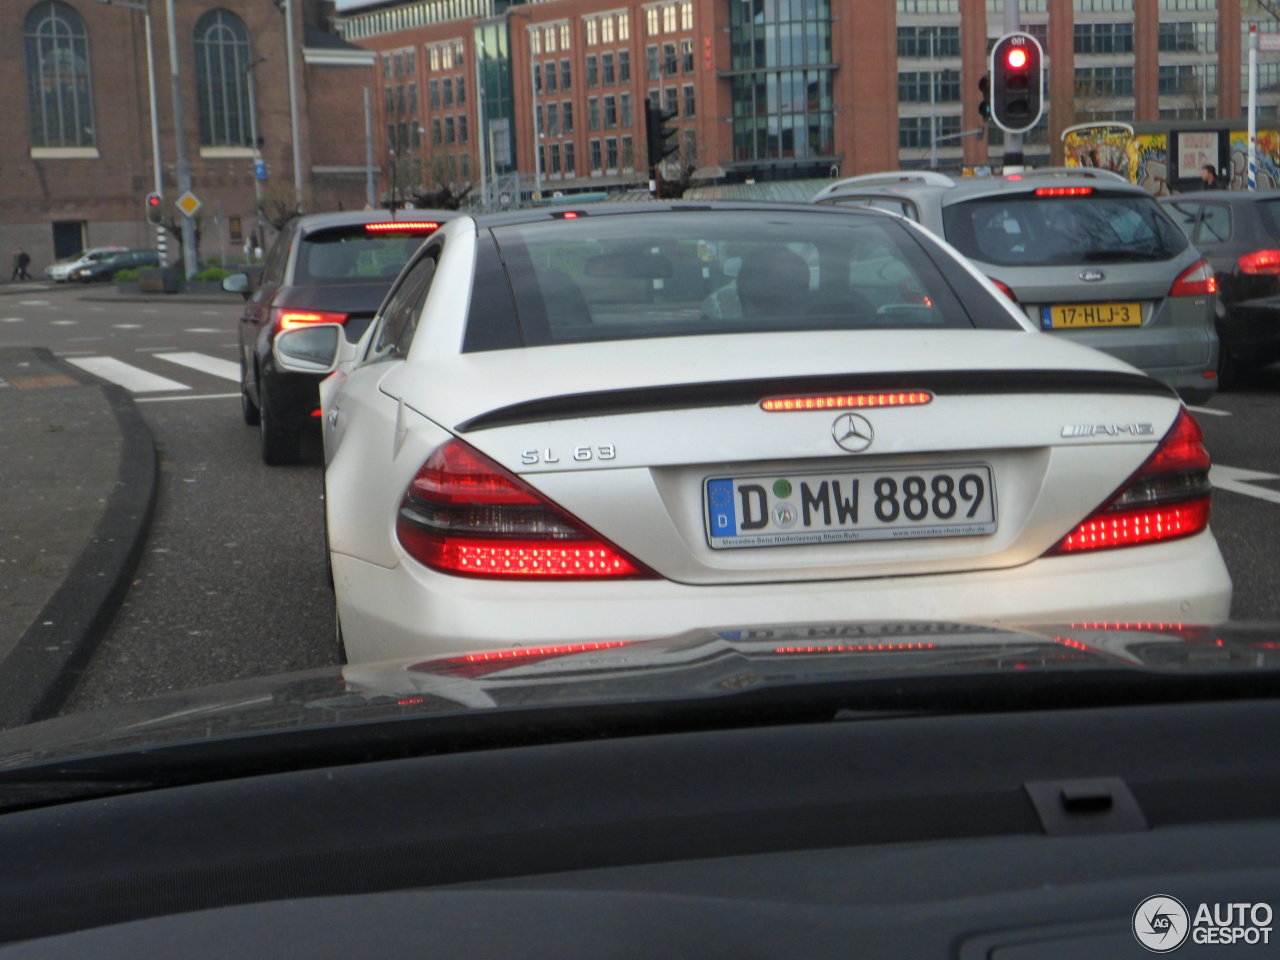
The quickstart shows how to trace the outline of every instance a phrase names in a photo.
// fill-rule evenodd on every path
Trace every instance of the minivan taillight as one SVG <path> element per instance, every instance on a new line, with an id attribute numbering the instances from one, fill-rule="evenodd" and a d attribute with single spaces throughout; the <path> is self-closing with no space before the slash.
<path id="1" fill-rule="evenodd" d="M 1169 293 L 1169 297 L 1196 296 L 1202 296 L 1217 293 L 1217 282 L 1213 270 L 1206 260 L 1201 259 L 1182 272 L 1175 280 Z"/>
<path id="2" fill-rule="evenodd" d="M 1209 456 L 1203 445 L 1203 436 L 1199 423 L 1182 407 L 1176 420 L 1160 444 L 1139 470 L 1099 508 L 1045 554 L 1049 556 L 1138 545 L 1187 537 L 1203 531 L 1208 526 L 1210 510 Z"/>
<path id="3" fill-rule="evenodd" d="M 1012 289 L 1005 283 L 989 275 L 988 279 L 1010 300 L 1015 303 L 1019 303 Z"/>
<path id="4" fill-rule="evenodd" d="M 272 315 L 274 326 L 277 331 L 283 331 L 316 324 L 327 323 L 337 323 L 344 324 L 348 318 L 348 313 L 328 311 L 300 310 L 289 308 L 273 308 Z"/>
<path id="5" fill-rule="evenodd" d="M 544 497 L 519 478 L 460 439 L 451 439 L 434 451 L 415 476 L 403 497 L 396 523 L 397 539 L 412 558 L 431 568 L 454 575 L 483 578 L 576 580 L 610 578 L 657 578 L 655 574 Z"/>
<path id="6" fill-rule="evenodd" d="M 1280 275 L 1280 250 L 1268 249 L 1255 251 L 1242 255 L 1238 259 L 1238 267 L 1242 273 L 1253 275 Z"/>

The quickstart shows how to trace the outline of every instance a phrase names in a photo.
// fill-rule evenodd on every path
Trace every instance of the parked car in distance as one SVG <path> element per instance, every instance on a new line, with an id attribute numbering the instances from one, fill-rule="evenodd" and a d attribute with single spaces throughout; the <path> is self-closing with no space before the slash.
<path id="1" fill-rule="evenodd" d="M 260 275 L 234 274 L 222 281 L 225 290 L 241 293 L 247 298 L 238 328 L 243 422 L 259 426 L 262 459 L 271 466 L 297 462 L 302 431 L 319 415 L 318 384 L 323 376 L 280 370 L 271 352 L 276 335 L 282 331 L 319 323 L 341 323 L 351 343 L 359 340 L 406 261 L 454 212 L 429 210 L 398 211 L 395 218 L 386 210 L 316 214 L 302 217 L 287 224 L 268 253 Z"/>
<path id="2" fill-rule="evenodd" d="M 73 270 L 68 279 L 85 283 L 110 281 L 118 271 L 133 268 L 158 266 L 162 265 L 161 255 L 158 250 L 130 250 L 90 262 Z"/>
<path id="3" fill-rule="evenodd" d="M 1229 387 L 1245 368 L 1254 368 L 1280 361 L 1280 190 L 1266 191 L 1213 191 L 1160 198 L 1165 209 L 1213 268 L 1218 282 L 1219 296 L 1218 336 L 1220 340 L 1219 387 Z"/>
<path id="4" fill-rule="evenodd" d="M 126 252 L 128 248 L 121 246 L 106 246 L 85 250 L 75 256 L 56 261 L 45 268 L 44 273 L 45 278 L 60 282 L 68 281 L 73 271 L 90 264 L 103 260 L 120 253 Z"/>
<path id="5" fill-rule="evenodd" d="M 1150 194 L 1110 171 L 1088 168 L 1049 168 L 995 177 L 955 179 L 932 171 L 907 171 L 868 175 L 836 181 L 818 193 L 813 202 L 833 206 L 868 206 L 885 209 L 918 222 L 954 246 L 1016 302 L 1037 327 L 1052 334 L 1109 353 L 1173 387 L 1189 403 L 1202 403 L 1215 393 L 1217 381 L 1216 286 L 1212 269 L 1179 231 Z"/>

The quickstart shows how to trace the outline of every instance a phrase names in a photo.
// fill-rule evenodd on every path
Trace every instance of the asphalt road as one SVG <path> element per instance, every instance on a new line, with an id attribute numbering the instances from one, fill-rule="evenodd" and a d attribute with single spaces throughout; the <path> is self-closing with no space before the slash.
<path id="1" fill-rule="evenodd" d="M 323 537 L 321 454 L 317 437 L 305 444 L 302 465 L 269 469 L 260 462 L 256 430 L 241 423 L 235 376 L 238 299 L 221 304 L 191 304 L 160 296 L 147 303 L 90 302 L 85 289 L 60 287 L 0 295 L 0 343 L 46 346 L 69 361 L 94 369 L 104 358 L 127 365 L 95 369 L 126 378 L 142 376 L 135 398 L 159 445 L 162 466 L 158 506 L 146 553 L 129 596 L 67 709 L 77 711 L 175 690 L 336 662 L 332 595 L 327 585 Z M 1235 583 L 1233 620 L 1280 620 L 1280 366 L 1253 375 L 1240 390 L 1224 394 L 1197 411 L 1215 466 L 1213 526 Z M 111 297 L 107 288 L 94 288 L 88 296 Z M 164 377 L 169 383 L 147 380 L 143 374 Z"/>

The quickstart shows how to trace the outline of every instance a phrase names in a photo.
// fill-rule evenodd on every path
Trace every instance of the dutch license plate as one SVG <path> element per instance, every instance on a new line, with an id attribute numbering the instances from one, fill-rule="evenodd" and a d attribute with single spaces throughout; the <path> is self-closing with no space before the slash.
<path id="1" fill-rule="evenodd" d="M 715 549 L 856 541 L 937 538 L 994 534 L 996 530 L 996 499 L 991 468 L 983 463 L 903 469 L 879 469 L 803 475 L 708 478 L 704 484 L 704 504 L 709 544 Z"/>
<path id="2" fill-rule="evenodd" d="M 1041 307 L 1043 329 L 1138 326 L 1142 325 L 1141 304 L 1134 302 L 1103 303 L 1056 305 Z"/>

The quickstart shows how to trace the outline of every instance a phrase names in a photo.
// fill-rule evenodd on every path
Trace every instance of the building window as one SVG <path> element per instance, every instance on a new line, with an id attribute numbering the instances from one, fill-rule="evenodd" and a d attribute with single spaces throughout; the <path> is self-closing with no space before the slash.
<path id="1" fill-rule="evenodd" d="M 200 145 L 205 146 L 251 146 L 251 137 L 246 69 L 250 61 L 250 47 L 248 30 L 240 18 L 225 10 L 212 10 L 198 20 L 195 28 L 196 84 L 200 134 Z M 397 61 L 397 75 L 402 72 L 401 64 Z M 404 106 L 402 96 L 397 106 Z"/>
<path id="2" fill-rule="evenodd" d="M 433 146 L 441 146 L 443 140 L 441 118 L 434 118 L 431 120 L 432 142 Z"/>
<path id="3" fill-rule="evenodd" d="M 391 86 L 384 86 L 384 114 L 389 117 L 395 113 L 395 99 L 394 88 Z"/>
<path id="4" fill-rule="evenodd" d="M 681 29 L 687 31 L 693 29 L 694 25 L 693 18 L 694 13 L 692 0 L 685 0 L 681 4 Z"/>
<path id="5" fill-rule="evenodd" d="M 624 41 L 629 40 L 630 36 L 629 23 L 629 12 L 624 10 L 617 13 L 617 36 L 619 41 Z"/>
<path id="6" fill-rule="evenodd" d="M 419 109 L 418 90 L 416 82 L 411 82 L 407 85 L 408 97 L 408 112 L 416 115 Z"/>
<path id="7" fill-rule="evenodd" d="M 634 149 L 632 136 L 627 135 L 621 138 L 621 161 L 624 171 L 631 171 L 634 167 Z"/>
<path id="8" fill-rule="evenodd" d="M 588 125 L 590 130 L 600 130 L 600 118 L 599 99 L 595 97 L 588 98 Z"/>
<path id="9" fill-rule="evenodd" d="M 585 20 L 586 45 L 591 46 L 599 45 L 599 21 L 595 18 Z"/>
<path id="10" fill-rule="evenodd" d="M 685 129 L 682 136 L 683 162 L 689 166 L 697 166 L 697 134 L 695 129 Z"/>
<path id="11" fill-rule="evenodd" d="M 566 59 L 561 61 L 561 89 L 568 92 L 571 88 L 571 67 L 570 60 Z"/>
<path id="12" fill-rule="evenodd" d="M 610 86 L 614 85 L 616 81 L 615 64 L 615 57 L 612 51 L 601 55 L 601 62 L 602 84 L 606 86 Z"/>
<path id="13" fill-rule="evenodd" d="M 567 142 L 563 145 L 564 149 L 564 163 L 565 175 L 571 177 L 576 175 L 575 162 L 575 146 L 573 142 Z"/>
<path id="14" fill-rule="evenodd" d="M 404 57 L 403 53 L 397 53 L 393 55 L 394 67 L 394 75 L 396 79 L 404 77 Z"/>
<path id="15" fill-rule="evenodd" d="M 633 124 L 632 105 L 632 98 L 630 93 L 622 93 L 620 96 L 620 125 L 624 127 L 629 127 Z"/>
<path id="16" fill-rule="evenodd" d="M 457 116 L 458 143 L 465 144 L 468 142 L 468 119 L 465 113 Z"/>
<path id="17" fill-rule="evenodd" d="M 656 36 L 659 32 L 659 10 L 653 6 L 645 10 L 646 24 L 646 33 L 650 36 Z"/>
<path id="18" fill-rule="evenodd" d="M 626 50 L 620 50 L 617 55 L 618 61 L 618 81 L 623 84 L 629 83 L 631 78 L 630 61 L 630 52 Z"/>
<path id="19" fill-rule="evenodd" d="M 93 116 L 87 33 L 80 15 L 71 6 L 58 2 L 46 2 L 33 7 L 25 19 L 24 33 L 31 145 L 37 147 L 93 147 L 96 141 Z"/>
<path id="20" fill-rule="evenodd" d="M 904 117 L 899 119 L 899 148 L 929 147 L 932 141 L 930 117 Z M 935 117 L 938 138 L 954 136 L 960 132 L 960 117 L 952 115 Z"/>
<path id="21" fill-rule="evenodd" d="M 458 106 L 465 106 L 466 102 L 466 92 L 465 75 L 460 75 L 455 78 L 456 100 Z"/>
<path id="22" fill-rule="evenodd" d="M 545 65 L 545 90 L 550 93 L 557 92 L 558 85 L 557 81 L 558 77 L 557 63 L 550 62 Z"/>
<path id="23" fill-rule="evenodd" d="M 410 127 L 412 148 L 417 149 L 421 147 L 421 136 L 422 128 L 418 122 L 414 121 Z"/>
<path id="24" fill-rule="evenodd" d="M 559 144 L 551 144 L 549 149 L 550 161 L 550 165 L 549 170 L 552 175 L 557 176 L 561 175 L 561 152 Z"/>
<path id="25" fill-rule="evenodd" d="M 538 134 L 542 135 L 544 131 L 543 114 L 544 116 L 543 106 L 539 104 L 535 109 L 536 124 Z"/>
<path id="26" fill-rule="evenodd" d="M 449 116 L 444 119 L 444 136 L 446 145 L 453 145 L 456 141 L 456 136 L 455 117 Z"/>
<path id="27" fill-rule="evenodd" d="M 765 68 L 785 68 L 832 63 L 832 21 L 829 4 L 797 3 L 758 4 L 733 3 L 729 5 L 731 70 L 738 71 Z M 958 56 L 958 28 L 956 28 Z"/>
<path id="28" fill-rule="evenodd" d="M 604 126 L 608 128 L 612 128 L 617 126 L 617 113 L 616 96 L 607 94 L 604 98 Z"/>
<path id="29" fill-rule="evenodd" d="M 658 47 L 654 45 L 646 47 L 647 61 L 647 78 L 653 80 L 659 78 L 659 64 Z"/>
<path id="30" fill-rule="evenodd" d="M 1074 29 L 1074 51 L 1078 54 L 1133 54 L 1133 22 L 1109 23 L 1076 23 Z M 1160 24 L 1160 36 L 1163 41 L 1166 24 Z"/>
<path id="31" fill-rule="evenodd" d="M 598 60 L 597 56 L 593 54 L 586 57 L 586 80 L 588 88 L 593 88 L 597 86 L 599 82 L 598 75 Z"/>
<path id="32" fill-rule="evenodd" d="M 678 68 L 678 62 L 675 43 L 665 43 L 663 46 L 663 53 L 664 71 L 667 76 L 676 76 Z"/>
<path id="33" fill-rule="evenodd" d="M 687 84 L 683 86 L 683 110 L 685 118 L 691 118 L 696 116 L 695 86 L 692 84 Z"/>
<path id="34" fill-rule="evenodd" d="M 406 93 L 404 84 L 398 84 L 395 89 L 396 94 L 395 101 L 397 115 L 404 115 L 407 111 Z"/>
<path id="35" fill-rule="evenodd" d="M 601 41 L 605 44 L 612 44 L 615 38 L 614 27 L 614 20 L 612 15 L 605 15 L 601 20 Z"/>
<path id="36" fill-rule="evenodd" d="M 389 122 L 386 126 L 386 136 L 388 149 L 393 152 L 397 149 L 396 136 L 396 124 Z"/>
<path id="37" fill-rule="evenodd" d="M 1217 0 L 1160 0 L 1160 9 L 1184 11 L 1189 10 L 1212 11 L 1217 9 Z"/>
<path id="38" fill-rule="evenodd" d="M 565 134 L 571 134 L 574 128 L 573 121 L 573 106 L 572 102 L 567 100 L 562 102 L 562 111 L 563 127 Z"/>
<path id="39" fill-rule="evenodd" d="M 694 73 L 694 56 L 693 41 L 690 39 L 681 40 L 681 55 L 682 69 L 684 74 L 688 75 Z"/>
<path id="40" fill-rule="evenodd" d="M 665 110 L 678 116 L 679 114 L 679 92 L 678 88 L 674 86 L 664 88 L 665 104 Z"/>
<path id="41" fill-rule="evenodd" d="M 1216 96 L 1217 91 L 1216 78 L 1216 65 L 1209 65 L 1203 74 L 1199 65 L 1159 65 L 1158 70 L 1158 93 L 1163 96 L 1185 96 L 1196 99 L 1206 96 Z M 1199 116 L 1201 112 L 1197 108 L 1192 116 Z"/>
<path id="42" fill-rule="evenodd" d="M 560 40 L 560 47 L 561 51 L 568 51 L 570 48 L 570 42 L 571 30 L 568 21 L 560 24 L 558 28 Z"/>
<path id="43" fill-rule="evenodd" d="M 900 102 L 913 103 L 930 103 L 930 79 L 934 85 L 933 95 L 934 102 L 943 103 L 959 102 L 961 98 L 960 91 L 960 72 L 955 70 L 942 70 L 934 73 L 924 72 L 899 72 L 898 77 L 898 94 Z"/>
<path id="44" fill-rule="evenodd" d="M 1216 53 L 1216 43 L 1217 23 L 1210 21 L 1192 21 L 1159 23 L 1158 46 L 1160 52 L 1185 53 L 1195 53 L 1199 52 Z M 1243 59 L 1247 62 L 1247 42 L 1244 46 L 1246 55 Z"/>
<path id="45" fill-rule="evenodd" d="M 465 48 L 462 41 L 454 41 L 453 46 L 453 58 L 456 66 L 460 67 L 465 64 L 465 56 L 464 52 Z"/>
<path id="46" fill-rule="evenodd" d="M 442 106 L 445 108 L 451 108 L 453 105 L 453 83 L 452 78 L 447 77 L 442 80 Z"/>
<path id="47" fill-rule="evenodd" d="M 545 28 L 543 32 L 545 52 L 549 54 L 557 52 L 557 30 L 553 25 Z"/>
<path id="48" fill-rule="evenodd" d="M 1133 67 L 1093 67 L 1093 68 L 1075 68 L 1075 96 L 1080 97 L 1133 97 Z"/>
<path id="49" fill-rule="evenodd" d="M 555 102 L 546 104 L 547 135 L 552 136 L 560 136 L 559 111 L 559 106 Z"/>
<path id="50" fill-rule="evenodd" d="M 960 57 L 960 35 L 959 27 L 910 27 L 897 27 L 897 56 L 906 58 L 953 57 Z"/>
<path id="51" fill-rule="evenodd" d="M 664 33 L 672 33 L 677 31 L 677 16 L 678 12 L 675 4 L 671 4 L 662 8 L 663 30 Z"/>
<path id="52" fill-rule="evenodd" d="M 441 68 L 447 70 L 453 69 L 454 65 L 454 55 L 455 49 L 453 45 L 447 43 L 441 46 Z"/>
<path id="53" fill-rule="evenodd" d="M 388 54 L 383 54 L 382 59 L 382 75 L 384 79 L 392 79 L 392 57 Z"/>
<path id="54" fill-rule="evenodd" d="M 533 55 L 538 55 L 542 53 L 542 37 L 540 31 L 535 28 L 530 30 L 530 41 L 531 51 Z"/>
<path id="55" fill-rule="evenodd" d="M 590 148 L 590 163 L 592 172 L 600 172 L 602 167 L 602 160 L 600 139 L 592 139 L 589 144 Z"/>
<path id="56" fill-rule="evenodd" d="M 405 51 L 406 71 L 406 76 L 412 76 L 416 75 L 416 51 L 412 49 Z"/>
<path id="57" fill-rule="evenodd" d="M 618 141 L 616 137 L 610 137 L 605 140 L 606 155 L 605 157 L 606 169 L 611 172 L 615 172 L 618 167 Z"/>

